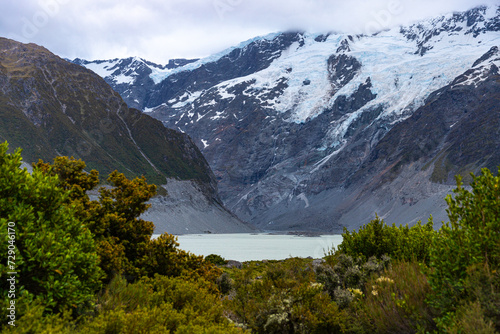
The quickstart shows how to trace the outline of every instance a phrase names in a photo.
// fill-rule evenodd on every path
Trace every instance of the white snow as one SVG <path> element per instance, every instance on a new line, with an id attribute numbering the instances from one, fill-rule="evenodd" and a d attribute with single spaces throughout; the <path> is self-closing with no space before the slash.
<path id="1" fill-rule="evenodd" d="M 191 104 L 202 95 L 203 91 L 194 92 L 194 93 L 187 91 L 178 99 L 182 101 L 180 101 L 171 106 L 173 108 L 181 108 L 186 106 L 189 104 Z"/>
<path id="2" fill-rule="evenodd" d="M 132 84 L 135 80 L 138 75 L 135 71 L 139 63 L 145 64 L 143 60 L 137 57 L 134 57 L 128 66 L 124 67 L 118 75 L 113 75 L 118 69 L 117 65 L 119 65 L 127 59 L 118 59 L 106 61 L 102 61 L 90 62 L 83 65 L 87 68 L 91 70 L 103 78 L 111 78 L 118 84 Z M 132 69 L 133 73 L 129 73 Z"/>
<path id="3" fill-rule="evenodd" d="M 167 106 L 167 104 L 165 103 L 162 104 L 151 108 L 147 107 L 146 106 L 143 110 L 143 112 L 148 113 L 155 111 L 156 109 L 163 106 Z"/>
<path id="4" fill-rule="evenodd" d="M 227 116 L 220 116 L 224 114 L 224 112 L 222 112 L 216 111 L 216 115 L 209 118 L 212 120 L 216 120 L 222 118 L 227 118 Z"/>
<path id="5" fill-rule="evenodd" d="M 500 67 L 500 57 L 495 59 L 488 61 L 481 66 L 478 65 L 471 73 L 464 75 L 467 79 L 455 84 L 453 87 L 464 85 L 464 86 L 469 85 L 474 85 L 476 88 L 480 82 L 484 81 L 488 78 L 488 74 L 490 71 L 493 65 Z"/>
<path id="6" fill-rule="evenodd" d="M 114 60 L 116 61 L 106 61 L 98 63 L 94 62 L 88 63 L 89 64 L 84 64 L 85 67 L 91 70 L 103 78 L 107 77 L 112 74 L 114 70 L 110 70 L 120 61 L 118 60 Z"/>
<path id="7" fill-rule="evenodd" d="M 253 38 L 239 44 L 239 45 L 232 47 L 210 56 L 201 59 L 195 62 L 190 63 L 184 66 L 171 69 L 167 69 L 151 68 L 152 72 L 150 75 L 151 79 L 157 84 L 161 82 L 173 74 L 185 71 L 191 71 L 200 67 L 205 64 L 216 61 L 228 54 L 232 51 L 239 48 L 243 48 L 253 42 L 261 40 L 271 40 L 276 37 L 280 33 L 273 33 L 265 36 L 261 36 Z"/>
<path id="8" fill-rule="evenodd" d="M 134 82 L 135 78 L 135 77 L 131 75 L 129 76 L 124 74 L 120 74 L 114 78 L 114 81 L 118 84 L 131 84 Z"/>
<path id="9" fill-rule="evenodd" d="M 451 23 L 460 30 L 452 33 L 445 31 L 430 38 L 424 45 L 430 48 L 422 55 L 418 54 L 418 42 L 425 40 L 430 29 L 444 27 L 451 15 L 426 21 L 405 29 L 417 35 L 416 41 L 407 39 L 401 32 L 399 27 L 371 36 L 354 37 L 349 43 L 350 50 L 346 54 L 356 59 L 362 65 L 352 80 L 343 86 L 339 85 L 342 80 L 332 83 L 329 78 L 328 61 L 348 35 L 331 34 L 325 42 L 315 42 L 316 34 L 304 34 L 303 45 L 295 42 L 264 70 L 220 83 L 214 87 L 221 100 L 236 99 L 231 89 L 237 85 L 247 84 L 243 94 L 260 100 L 265 107 L 280 113 L 287 113 L 289 122 L 304 123 L 318 116 L 334 103 L 341 96 L 351 97 L 369 77 L 372 85 L 370 91 L 377 96 L 360 109 L 347 113 L 330 125 L 330 129 L 322 145 L 321 150 L 331 149 L 329 154 L 315 165 L 311 172 L 316 171 L 343 148 L 349 127 L 365 112 L 383 106 L 383 112 L 377 117 L 391 123 L 400 122 L 422 105 L 429 94 L 448 84 L 472 67 L 473 63 L 493 46 L 500 45 L 500 32 L 481 33 L 476 37 L 466 31 L 470 30 L 466 22 Z M 237 48 L 244 48 L 254 41 L 274 39 L 278 34 L 270 35 L 249 40 L 224 51 L 178 68 L 166 70 L 150 67 L 153 72 L 151 76 L 155 83 L 159 83 L 175 73 L 193 70 L 210 62 L 216 61 Z M 200 119 L 208 114 L 201 115 L 195 107 L 217 105 L 218 97 L 209 99 L 203 105 L 194 103 L 210 90 L 194 92 L 187 91 L 167 102 L 171 108 L 183 108 L 187 117 L 183 122 L 192 122 L 195 115 Z M 486 65 L 478 66 L 468 79 L 459 83 L 463 85 L 477 85 L 493 63 L 500 67 L 499 60 Z M 86 66 L 105 78 L 113 73 L 111 69 L 119 61 L 110 61 Z M 115 77 L 116 82 L 132 83 L 136 72 L 128 75 L 121 74 Z M 217 120 L 231 115 L 220 109 L 209 119 Z M 489 20 L 499 13 L 493 5 L 483 17 Z M 282 92 L 270 99 L 267 95 L 280 84 Z M 145 108 L 146 113 L 156 108 Z M 480 22 L 476 27 L 484 25 Z M 233 112 L 233 117 L 239 120 Z"/>
<path id="10" fill-rule="evenodd" d="M 336 53 L 341 41 L 347 37 L 343 35 L 330 35 L 326 41 L 319 43 L 313 39 L 318 35 L 304 34 L 304 44 L 301 48 L 297 42 L 293 44 L 267 68 L 257 73 L 227 81 L 217 85 L 222 98 L 235 98 L 227 92 L 229 88 L 242 83 L 251 83 L 243 94 L 259 98 L 268 107 L 280 112 L 292 111 L 289 121 L 300 123 L 308 121 L 320 114 L 341 95 L 351 96 L 369 77 L 373 86 L 370 90 L 378 96 L 363 108 L 348 116 L 331 131 L 332 139 L 338 138 L 329 144 L 335 146 L 341 142 L 337 140 L 343 136 L 352 122 L 364 111 L 382 105 L 385 111 L 378 117 L 400 120 L 422 105 L 425 99 L 432 92 L 448 84 L 456 77 L 464 72 L 483 54 L 488 51 L 491 46 L 500 44 L 500 34 L 491 32 L 474 38 L 471 34 L 464 34 L 465 28 L 460 32 L 450 34 L 444 33 L 433 38 L 428 42 L 433 48 L 421 56 L 416 54 L 417 48 L 416 42 L 406 39 L 397 28 L 372 36 L 359 38 L 350 43 L 351 52 L 347 54 L 354 57 L 362 64 L 362 68 L 353 80 L 339 90 L 329 82 L 327 61 L 330 56 Z M 263 97 L 281 81 L 285 81 L 288 86 L 281 95 L 271 100 Z M 429 28 L 436 24 L 440 24 L 441 20 L 422 22 L 421 26 Z M 309 85 L 303 84 L 307 80 Z"/>

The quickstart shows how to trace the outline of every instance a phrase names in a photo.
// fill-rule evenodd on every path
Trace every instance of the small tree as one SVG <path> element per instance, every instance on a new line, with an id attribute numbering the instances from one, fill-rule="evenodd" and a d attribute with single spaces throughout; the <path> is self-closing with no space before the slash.
<path id="1" fill-rule="evenodd" d="M 462 186 L 461 176 L 457 176 L 457 187 L 454 191 L 455 196 L 448 195 L 446 199 L 449 207 L 447 210 L 450 222 L 444 225 L 435 239 L 431 252 L 431 265 L 433 269 L 429 274 L 429 280 L 434 293 L 430 297 L 431 304 L 443 314 L 455 311 L 459 300 L 466 297 L 467 292 L 465 288 L 468 269 L 478 265 L 485 267 L 489 271 L 494 272 L 500 268 L 500 176 L 495 176 L 487 169 L 482 169 L 482 175 L 476 176 L 472 174 L 471 192 Z"/>
<path id="2" fill-rule="evenodd" d="M 84 305 L 92 299 L 94 294 L 100 287 L 102 272 L 98 266 L 98 257 L 91 233 L 75 216 L 75 209 L 67 205 L 70 193 L 60 187 L 60 181 L 57 176 L 47 175 L 36 167 L 31 174 L 25 169 L 20 168 L 22 161 L 20 148 L 13 154 L 7 154 L 8 144 L 3 142 L 0 147 L 0 253 L 6 255 L 11 249 L 12 261 L 7 267 L 7 258 L 0 263 L 0 272 L 16 272 L 16 295 L 19 296 L 23 292 L 37 298 L 49 309 L 56 311 L 66 308 L 75 308 Z M 2 280 L 0 284 L 3 301 L 7 300 L 8 289 L 6 280 Z M 6 311 L 2 306 L 2 315 Z"/>
<path id="3" fill-rule="evenodd" d="M 106 282 L 110 280 L 117 274 L 123 274 L 131 280 L 146 275 L 152 277 L 156 274 L 171 276 L 176 276 L 188 274 L 202 276 L 211 281 L 215 281 L 221 271 L 200 257 L 178 249 L 178 244 L 175 237 L 166 233 L 157 239 L 151 240 L 155 225 L 151 222 L 140 219 L 140 215 L 146 211 L 151 205 L 146 202 L 156 194 L 156 186 L 147 184 L 145 177 L 129 180 L 123 174 L 116 171 L 110 174 L 107 181 L 112 187 L 100 187 L 98 200 L 91 201 L 86 193 L 98 184 L 99 173 L 94 170 L 85 173 L 86 164 L 82 161 L 66 157 L 56 157 L 53 164 L 45 163 L 40 160 L 34 167 L 39 169 L 50 175 L 57 175 L 59 179 L 59 185 L 69 191 L 69 195 L 66 201 L 74 207 L 77 215 L 85 226 L 89 228 L 93 235 L 97 246 L 101 267 L 106 273 Z"/>
<path id="4" fill-rule="evenodd" d="M 154 223 L 138 218 L 151 206 L 147 202 L 156 192 L 156 185 L 148 185 L 144 177 L 131 180 L 127 179 L 123 174 L 116 171 L 110 174 L 107 180 L 113 187 L 112 188 L 100 187 L 99 201 L 91 201 L 86 193 L 99 183 L 99 174 L 96 170 L 92 170 L 88 173 L 84 170 L 86 166 L 84 161 L 66 157 L 56 157 L 53 164 L 45 163 L 40 160 L 34 167 L 38 168 L 50 175 L 57 175 L 59 179 L 59 185 L 69 191 L 68 203 L 75 207 L 78 216 L 93 234 L 97 244 L 98 253 L 101 259 L 101 266 L 107 276 L 106 280 L 110 280 L 113 275 L 123 273 L 129 276 L 137 277 L 142 273 L 138 266 L 144 255 L 154 230 Z"/>

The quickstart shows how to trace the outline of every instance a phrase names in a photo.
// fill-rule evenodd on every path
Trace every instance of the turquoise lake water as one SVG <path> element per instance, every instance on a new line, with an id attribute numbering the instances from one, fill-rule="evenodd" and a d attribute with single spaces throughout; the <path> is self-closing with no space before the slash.
<path id="1" fill-rule="evenodd" d="M 197 255 L 204 255 L 217 254 L 228 260 L 244 261 L 259 260 L 279 260 L 294 257 L 303 257 L 322 258 L 328 250 L 338 246 L 342 240 L 342 235 L 326 235 L 315 237 L 288 235 L 254 234 L 194 234 L 190 235 L 181 235 L 177 237 L 180 244 L 180 248 L 191 252 Z"/>

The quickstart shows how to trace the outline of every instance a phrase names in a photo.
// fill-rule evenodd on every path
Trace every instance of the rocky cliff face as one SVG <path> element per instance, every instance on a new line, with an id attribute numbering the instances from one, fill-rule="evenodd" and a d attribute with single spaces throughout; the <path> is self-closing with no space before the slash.
<path id="1" fill-rule="evenodd" d="M 477 121 L 472 110 L 482 110 L 493 118 L 499 104 L 495 94 L 495 48 L 500 42 L 500 7 L 480 7 L 464 13 L 457 13 L 367 36 L 340 34 L 323 35 L 293 32 L 256 38 L 217 55 L 168 70 L 153 70 L 149 77 L 154 82 L 139 100 L 143 111 L 162 121 L 166 127 L 178 129 L 190 135 L 206 157 L 218 181 L 222 200 L 238 216 L 262 228 L 279 230 L 296 229 L 337 231 L 343 226 L 355 226 L 373 217 L 375 212 L 399 223 L 427 217 L 429 213 L 444 213 L 442 206 L 434 207 L 435 198 L 443 198 L 450 188 L 435 182 L 450 184 L 453 173 L 471 171 L 500 164 L 499 157 L 492 153 L 496 141 L 473 154 L 465 154 L 463 149 L 474 151 L 473 144 L 494 137 L 498 128 L 493 121 Z M 475 138 L 457 133 L 479 126 L 484 130 Z M 118 78 L 110 74 L 105 77 L 111 84 Z"/>
<path id="2" fill-rule="evenodd" d="M 8 140 L 12 149 L 22 147 L 25 162 L 35 162 L 39 159 L 49 160 L 58 155 L 74 156 L 85 161 L 89 169 L 96 169 L 104 176 L 117 169 L 129 177 L 145 175 L 150 183 L 164 185 L 169 180 L 183 180 L 194 185 L 191 192 L 187 192 L 180 201 L 187 202 L 191 196 L 204 198 L 208 207 L 227 218 L 219 224 L 242 226 L 241 222 L 229 214 L 223 206 L 218 193 L 215 177 L 204 157 L 188 135 L 164 127 L 161 122 L 135 109 L 130 109 L 120 96 L 100 77 L 91 71 L 57 57 L 42 47 L 32 44 L 23 44 L 7 39 L 0 39 L 0 109 L 2 113 L 0 120 L 0 141 Z M 196 220 L 196 210 L 191 210 L 189 219 Z M 166 231 L 157 229 L 158 233 Z M 202 229 L 210 230 L 209 226 Z"/>

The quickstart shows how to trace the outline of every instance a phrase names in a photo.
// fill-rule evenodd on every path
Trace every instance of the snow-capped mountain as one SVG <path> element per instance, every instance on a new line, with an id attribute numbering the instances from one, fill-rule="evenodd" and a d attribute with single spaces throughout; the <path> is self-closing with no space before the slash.
<path id="1" fill-rule="evenodd" d="M 144 104 L 144 98 L 148 93 L 149 89 L 157 82 L 156 78 L 177 68 L 182 68 L 191 63 L 196 62 L 196 60 L 176 59 L 171 60 L 165 65 L 159 65 L 137 57 L 130 57 L 132 58 L 94 61 L 88 61 L 78 58 L 73 60 L 72 62 L 90 69 L 106 80 L 120 95 L 126 97 L 127 103 L 130 107 L 139 108 Z"/>
<path id="2" fill-rule="evenodd" d="M 394 137 L 415 120 L 414 116 L 428 110 L 430 99 L 439 99 L 438 92 L 455 92 L 461 87 L 461 95 L 484 86 L 493 87 L 492 78 L 498 74 L 497 48 L 500 43 L 500 7 L 479 7 L 463 13 L 456 13 L 371 35 L 317 34 L 298 32 L 279 33 L 253 39 L 206 59 L 174 61 L 168 66 L 159 66 L 140 59 L 88 62 L 78 61 L 105 78 L 122 96 L 129 105 L 137 107 L 162 121 L 165 126 L 186 132 L 196 141 L 217 176 L 222 199 L 237 215 L 263 228 L 337 230 L 342 225 L 357 226 L 378 213 L 391 222 L 405 223 L 416 218 L 426 219 L 432 208 L 443 213 L 442 206 L 434 207 L 434 196 L 442 197 L 450 188 L 426 182 L 430 179 L 449 183 L 452 173 L 469 169 L 476 171 L 482 166 L 500 164 L 494 155 L 488 161 L 457 158 L 444 169 L 445 176 L 438 173 L 445 158 L 435 155 L 443 152 L 436 139 L 421 153 L 403 160 L 409 153 L 396 146 L 393 150 L 380 146 L 403 141 Z M 408 191 L 408 180 L 414 180 L 415 196 L 400 194 Z M 454 109 L 462 112 L 469 101 L 453 102 Z M 410 203 L 414 208 L 403 215 L 402 208 Z M 434 108 L 429 115 L 442 114 L 442 109 Z M 492 112 L 498 113 L 498 100 L 494 103 Z M 393 160 L 380 156 L 390 151 Z M 490 102 L 492 93 L 481 98 Z M 453 145 L 464 145 L 455 141 Z"/>

